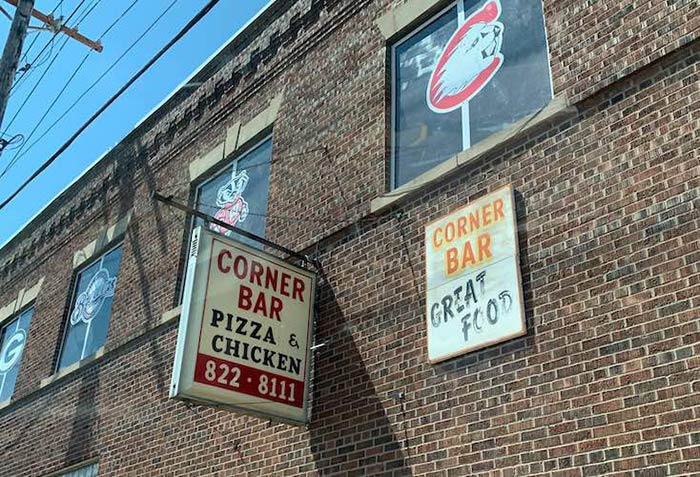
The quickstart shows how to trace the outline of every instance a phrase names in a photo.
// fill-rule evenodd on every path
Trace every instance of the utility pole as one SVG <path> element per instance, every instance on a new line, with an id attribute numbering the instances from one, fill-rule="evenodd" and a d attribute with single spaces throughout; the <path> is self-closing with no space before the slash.
<path id="1" fill-rule="evenodd" d="M 65 25 L 62 17 L 57 19 L 50 15 L 45 14 L 35 9 L 31 12 L 31 15 L 45 24 L 47 29 L 55 34 L 60 32 L 72 38 L 98 52 L 103 52 L 103 47 L 100 42 L 91 40 L 78 32 L 77 28 L 70 28 Z M 17 7 L 18 7 L 21 0 L 5 0 L 5 2 Z"/>
<path id="2" fill-rule="evenodd" d="M 27 30 L 33 10 L 34 0 L 19 0 L 0 62 L 0 126 L 1 128 L 5 112 L 10 91 L 15 75 Z"/>

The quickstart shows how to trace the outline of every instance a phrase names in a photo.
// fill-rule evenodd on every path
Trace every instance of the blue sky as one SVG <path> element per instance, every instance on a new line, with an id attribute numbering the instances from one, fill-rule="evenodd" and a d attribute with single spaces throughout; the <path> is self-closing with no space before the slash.
<path id="1" fill-rule="evenodd" d="M 20 64 L 31 63 L 35 65 L 14 86 L 0 131 L 6 139 L 22 133 L 25 137 L 25 144 L 19 155 L 15 145 L 7 147 L 0 157 L 0 175 L 14 159 L 15 163 L 0 179 L 0 201 L 7 197 L 67 139 L 198 12 L 210 0 L 36 0 L 35 9 L 48 13 L 58 6 L 54 15 L 67 17 L 76 12 L 67 25 L 74 25 L 80 18 L 79 32 L 95 40 L 134 2 L 132 7 L 102 39 L 103 53 L 91 52 L 66 88 L 66 83 L 90 50 L 75 40 L 66 40 L 66 35 L 58 34 L 38 59 L 39 51 L 53 38 L 50 32 L 29 33 L 24 46 L 26 56 Z M 0 212 L 0 246 L 100 156 L 118 142 L 144 117 L 250 19 L 267 4 L 269 0 L 221 0 L 207 16 L 170 50 L 96 121 L 40 176 Z M 43 137 L 44 132 L 113 64 L 113 69 L 102 79 Z M 0 37 L 4 45 L 11 21 L 0 15 Z M 164 13 L 162 17 L 138 43 L 115 65 L 116 60 Z M 58 99 L 32 137 L 26 140 L 56 97 Z M 13 15 L 15 8 L 0 0 L 0 4 Z M 40 25 L 36 19 L 31 25 Z"/>

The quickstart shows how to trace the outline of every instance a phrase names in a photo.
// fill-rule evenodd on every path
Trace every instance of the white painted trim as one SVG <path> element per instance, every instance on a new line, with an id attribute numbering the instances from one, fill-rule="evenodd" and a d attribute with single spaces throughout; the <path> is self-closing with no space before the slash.
<path id="1" fill-rule="evenodd" d="M 414 27 L 411 31 L 406 33 L 402 38 L 398 39 L 388 47 L 390 56 L 390 67 L 391 101 L 390 134 L 391 142 L 389 172 L 390 175 L 388 183 L 391 190 L 396 190 L 396 149 L 397 145 L 396 138 L 396 122 L 397 115 L 396 100 L 397 96 L 396 89 L 397 68 L 396 61 L 396 48 L 400 46 L 423 31 L 427 27 L 462 1 L 456 2 L 453 0 L 447 3 L 444 7 Z"/>
<path id="2" fill-rule="evenodd" d="M 129 211 L 126 215 L 122 217 L 110 226 L 104 227 L 97 233 L 97 238 L 79 250 L 74 253 L 73 260 L 73 269 L 76 269 L 94 257 L 103 252 L 105 246 L 114 240 L 124 235 L 132 217 L 132 211 Z"/>

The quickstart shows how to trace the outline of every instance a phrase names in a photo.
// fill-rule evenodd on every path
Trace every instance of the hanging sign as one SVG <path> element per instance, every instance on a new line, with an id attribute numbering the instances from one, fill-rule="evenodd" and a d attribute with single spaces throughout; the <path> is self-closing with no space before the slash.
<path id="1" fill-rule="evenodd" d="M 526 330 L 519 263 L 516 221 L 512 187 L 509 185 L 427 225 L 425 229 L 426 273 L 426 307 L 429 362 L 438 362 L 525 334 Z"/>
<path id="2" fill-rule="evenodd" d="M 198 226 L 192 236 L 170 397 L 206 404 L 291 423 L 304 424 L 308 423 L 308 389 L 315 275 L 305 269 L 294 266 L 271 255 L 242 244 Z"/>

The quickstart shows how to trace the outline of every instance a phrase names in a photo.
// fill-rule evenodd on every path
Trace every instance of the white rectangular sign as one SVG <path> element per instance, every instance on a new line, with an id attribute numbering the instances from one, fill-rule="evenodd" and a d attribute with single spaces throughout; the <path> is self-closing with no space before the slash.
<path id="1" fill-rule="evenodd" d="M 426 273 L 426 307 L 429 362 L 438 362 L 518 336 L 524 335 L 526 331 L 519 262 L 516 220 L 512 187 L 508 185 L 457 210 L 425 226 Z"/>
<path id="2" fill-rule="evenodd" d="M 315 274 L 273 256 L 214 233 L 202 227 L 194 229 L 191 243 L 170 397 L 207 404 L 296 424 L 306 424 L 308 420 L 308 391 L 310 360 L 310 346 L 313 321 L 313 302 L 315 295 Z"/>

